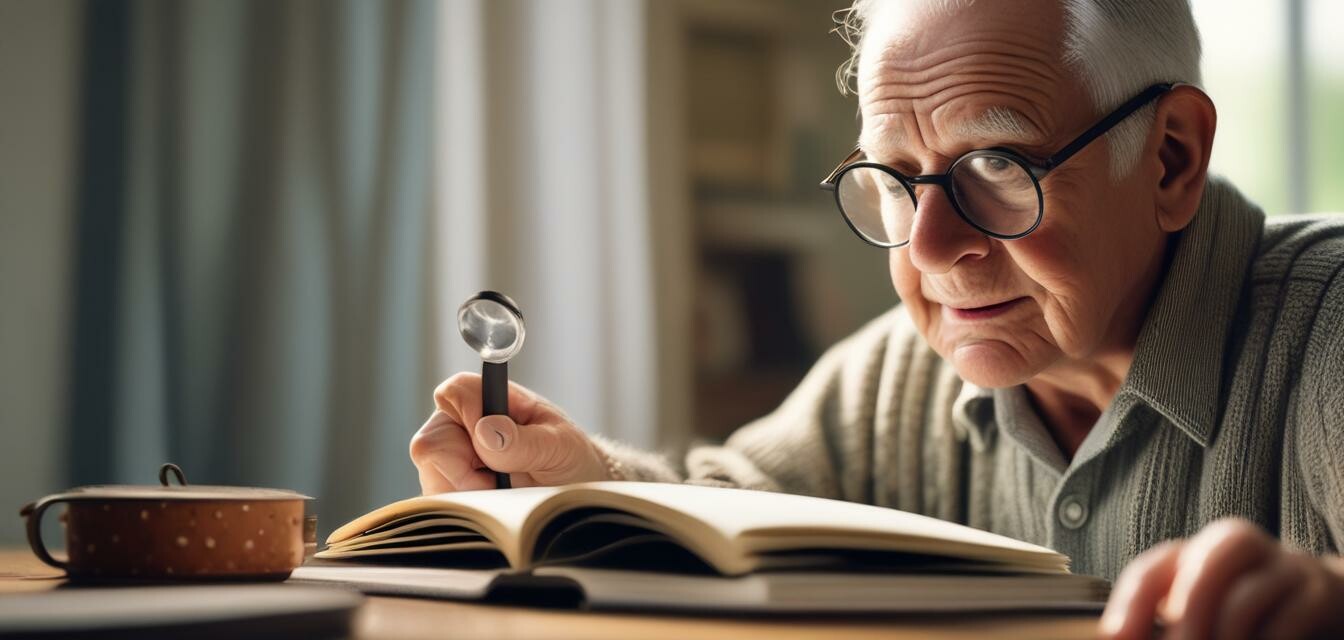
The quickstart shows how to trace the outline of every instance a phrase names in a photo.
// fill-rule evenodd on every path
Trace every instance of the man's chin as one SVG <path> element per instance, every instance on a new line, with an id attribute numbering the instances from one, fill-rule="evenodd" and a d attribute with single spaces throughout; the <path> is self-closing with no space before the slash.
<path id="1" fill-rule="evenodd" d="M 1016 386 L 1025 382 L 1038 372 L 1041 368 L 1034 367 L 1026 355 L 1004 342 L 996 340 L 977 340 L 953 346 L 948 359 L 963 380 L 982 388 L 1000 388 Z"/>

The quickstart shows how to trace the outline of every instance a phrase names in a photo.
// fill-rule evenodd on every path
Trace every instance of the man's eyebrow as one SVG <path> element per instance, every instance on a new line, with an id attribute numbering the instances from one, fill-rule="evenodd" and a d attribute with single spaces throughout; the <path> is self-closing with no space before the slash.
<path id="1" fill-rule="evenodd" d="M 969 119 L 952 121 L 949 125 L 946 134 L 955 138 L 978 141 L 993 145 L 1018 145 L 1030 147 L 1039 147 L 1045 143 L 1036 127 L 1018 111 L 1007 107 L 992 107 Z M 859 145 L 870 158 L 892 156 L 906 146 L 906 132 L 900 120 L 891 119 L 870 128 L 864 127 L 860 132 Z"/>
<path id="2" fill-rule="evenodd" d="M 962 138 L 992 141 L 996 144 L 1039 144 L 1041 141 L 1035 127 L 1029 124 L 1027 119 L 1017 111 L 1006 107 L 992 107 L 975 117 L 965 120 L 955 121 L 949 124 L 949 133 Z"/>
<path id="3" fill-rule="evenodd" d="M 871 127 L 861 127 L 858 144 L 869 158 L 882 157 L 884 151 L 900 150 L 906 146 L 906 133 L 900 119 L 888 118 L 883 122 Z"/>

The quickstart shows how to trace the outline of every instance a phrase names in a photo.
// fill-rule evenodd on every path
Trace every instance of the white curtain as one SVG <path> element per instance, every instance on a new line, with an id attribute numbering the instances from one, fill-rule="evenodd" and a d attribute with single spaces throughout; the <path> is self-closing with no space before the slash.
<path id="1" fill-rule="evenodd" d="M 516 299 L 527 320 L 527 344 L 510 366 L 512 377 L 559 404 L 583 428 L 647 448 L 658 444 L 658 377 L 654 309 L 654 279 L 648 196 L 644 3 L 619 0 L 511 1 L 449 0 L 439 7 L 437 98 L 435 271 L 440 342 L 437 361 L 444 377 L 458 370 L 479 370 L 479 359 L 464 346 L 455 324 L 457 305 L 480 289 L 497 289 Z"/>

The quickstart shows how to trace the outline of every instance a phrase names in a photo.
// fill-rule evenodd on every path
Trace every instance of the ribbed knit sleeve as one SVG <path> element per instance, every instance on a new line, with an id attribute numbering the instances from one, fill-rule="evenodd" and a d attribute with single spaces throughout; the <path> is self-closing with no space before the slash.
<path id="1" fill-rule="evenodd" d="M 1344 548 L 1344 239 L 1337 240 L 1341 254 L 1336 264 L 1340 265 L 1323 297 L 1308 346 L 1302 372 L 1303 387 L 1297 425 L 1298 460 L 1304 486 L 1313 510 L 1322 518 L 1331 538 L 1327 544 L 1337 552 Z"/>

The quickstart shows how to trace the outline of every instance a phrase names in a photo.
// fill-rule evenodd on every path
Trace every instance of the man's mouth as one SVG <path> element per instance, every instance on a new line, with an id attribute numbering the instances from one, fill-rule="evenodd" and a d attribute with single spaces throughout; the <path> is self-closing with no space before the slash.
<path id="1" fill-rule="evenodd" d="M 949 305 L 944 307 L 955 318 L 963 320 L 979 320 L 991 318 L 1002 314 L 1028 299 L 1024 297 L 1019 297 L 1006 301 L 983 306 L 967 307 L 954 307 Z"/>

